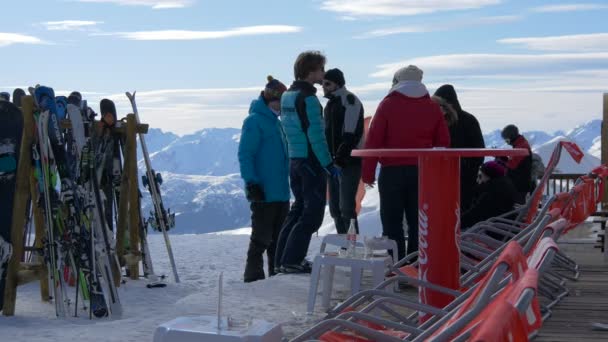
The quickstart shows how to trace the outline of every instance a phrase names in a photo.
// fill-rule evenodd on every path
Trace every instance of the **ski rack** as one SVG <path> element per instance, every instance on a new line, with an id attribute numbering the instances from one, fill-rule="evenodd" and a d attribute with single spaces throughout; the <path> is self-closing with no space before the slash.
<path id="1" fill-rule="evenodd" d="M 23 129 L 15 189 L 13 212 L 13 219 L 11 223 L 11 236 L 13 248 L 13 253 L 7 266 L 6 283 L 4 293 L 0 293 L 4 298 L 2 312 L 3 316 L 13 316 L 15 312 L 18 286 L 35 281 L 40 281 L 40 292 L 42 301 L 47 302 L 51 300 L 48 272 L 43 258 L 37 256 L 33 262 L 21 262 L 22 257 L 26 251 L 35 252 L 43 250 L 46 227 L 43 213 L 41 208 L 35 204 L 35 199 L 39 197 L 38 189 L 32 165 L 32 146 L 34 139 L 34 113 L 36 109 L 35 101 L 32 96 L 28 95 L 22 98 Z M 148 132 L 149 125 L 138 123 L 135 114 L 129 114 L 125 119 L 118 121 L 112 131 L 124 137 L 125 145 L 123 172 L 121 179 L 121 190 L 125 190 L 119 205 L 116 231 L 117 235 L 117 245 L 116 252 L 121 266 L 128 266 L 130 279 L 139 279 L 139 263 L 143 262 L 140 247 L 141 212 L 139 196 L 137 160 L 137 135 L 142 136 Z M 30 214 L 30 207 L 35 229 L 34 247 L 24 247 L 24 235 L 26 223 Z M 121 285 L 121 270 L 115 270 L 113 275 L 116 288 Z M 124 247 L 124 238 L 128 229 L 130 249 L 128 257 Z M 64 129 L 72 129 L 70 120 L 61 120 L 60 127 Z M 150 280 L 159 280 L 152 274 L 155 278 Z"/>

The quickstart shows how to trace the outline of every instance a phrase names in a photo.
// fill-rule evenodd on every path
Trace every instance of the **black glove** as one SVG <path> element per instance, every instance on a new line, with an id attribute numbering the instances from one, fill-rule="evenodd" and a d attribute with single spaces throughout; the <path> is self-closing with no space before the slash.
<path id="1" fill-rule="evenodd" d="M 265 200 L 265 195 L 263 190 L 261 186 L 258 184 L 249 183 L 246 187 L 246 197 L 248 201 L 253 202 L 261 202 Z"/>
<path id="2" fill-rule="evenodd" d="M 336 152 L 336 156 L 334 161 L 336 165 L 342 168 L 344 168 L 347 164 L 351 156 L 352 147 L 344 143 L 342 143 L 338 148 Z"/>

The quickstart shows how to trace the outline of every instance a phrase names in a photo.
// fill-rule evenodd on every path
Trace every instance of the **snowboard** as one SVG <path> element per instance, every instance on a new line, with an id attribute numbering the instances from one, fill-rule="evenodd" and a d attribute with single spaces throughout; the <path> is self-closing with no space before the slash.
<path id="1" fill-rule="evenodd" d="M 26 95 L 25 91 L 24 90 L 20 88 L 16 88 L 13 92 L 12 101 L 17 107 L 21 107 L 21 105 L 22 97 Z"/>
<path id="2" fill-rule="evenodd" d="M 23 117 L 19 108 L 12 103 L 7 101 L 0 101 L 0 209 L 0 236 L 2 241 L 0 241 L 0 311 L 3 305 L 6 275 L 6 269 L 12 253 L 11 235 L 13 204 L 16 182 L 16 174 L 18 163 L 23 127 Z"/>

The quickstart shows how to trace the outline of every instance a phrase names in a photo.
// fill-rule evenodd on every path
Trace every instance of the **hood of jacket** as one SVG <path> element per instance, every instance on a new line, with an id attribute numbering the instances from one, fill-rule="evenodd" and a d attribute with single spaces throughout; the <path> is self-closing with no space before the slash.
<path id="1" fill-rule="evenodd" d="M 263 96 L 261 96 L 256 99 L 253 100 L 250 105 L 249 111 L 249 115 L 260 114 L 272 118 L 276 119 L 277 117 L 265 102 Z"/>
<path id="2" fill-rule="evenodd" d="M 389 92 L 389 93 L 396 92 L 411 98 L 420 98 L 428 95 L 428 91 L 426 87 L 423 83 L 416 81 L 402 81 L 393 86 Z"/>
<path id="3" fill-rule="evenodd" d="M 462 108 L 459 102 L 455 89 L 452 85 L 448 84 L 447 84 L 440 87 L 435 91 L 434 96 L 436 96 L 440 97 L 444 99 L 449 103 L 458 111 L 462 111 Z"/>

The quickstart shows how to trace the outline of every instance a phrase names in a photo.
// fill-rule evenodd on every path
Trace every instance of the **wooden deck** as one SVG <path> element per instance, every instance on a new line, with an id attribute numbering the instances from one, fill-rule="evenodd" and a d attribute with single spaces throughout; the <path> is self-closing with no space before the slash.
<path id="1" fill-rule="evenodd" d="M 584 229 L 575 232 L 571 240 L 580 242 L 559 244 L 561 249 L 580 264 L 581 273 L 578 281 L 569 281 L 566 285 L 570 291 L 569 295 L 553 308 L 553 314 L 544 324 L 538 336 L 534 341 L 608 341 L 608 331 L 593 331 L 592 324 L 596 322 L 608 323 L 608 263 L 604 262 L 603 254 L 590 243 L 584 242 L 589 235 Z M 563 241 L 569 241 L 568 236 Z"/>

